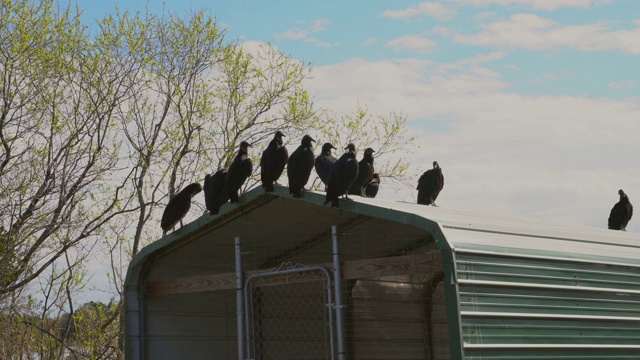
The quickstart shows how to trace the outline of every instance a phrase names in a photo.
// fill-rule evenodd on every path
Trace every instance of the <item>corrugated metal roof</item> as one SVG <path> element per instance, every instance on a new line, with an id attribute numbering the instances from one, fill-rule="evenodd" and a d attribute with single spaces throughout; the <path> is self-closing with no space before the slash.
<path id="1" fill-rule="evenodd" d="M 608 263 L 618 261 L 629 264 L 640 265 L 640 234 L 609 230 L 605 228 L 598 228 L 507 216 L 475 213 L 466 211 L 377 199 L 353 197 L 352 201 L 341 201 L 341 207 L 358 212 L 358 204 L 365 204 L 417 215 L 440 224 L 451 248 L 458 249 L 471 249 L 503 252 L 508 251 L 524 254 L 588 259 L 594 261 L 601 259 Z"/>

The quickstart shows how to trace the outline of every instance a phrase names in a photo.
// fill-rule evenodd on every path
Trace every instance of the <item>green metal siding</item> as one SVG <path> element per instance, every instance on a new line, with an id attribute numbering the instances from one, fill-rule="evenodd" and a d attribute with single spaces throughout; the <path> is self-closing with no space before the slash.
<path id="1" fill-rule="evenodd" d="M 640 268 L 633 266 L 594 264 L 582 260 L 557 257 L 543 258 L 539 256 L 532 258 L 511 253 L 493 253 L 459 249 L 455 251 L 465 359 L 473 360 L 512 359 L 640 359 Z"/>

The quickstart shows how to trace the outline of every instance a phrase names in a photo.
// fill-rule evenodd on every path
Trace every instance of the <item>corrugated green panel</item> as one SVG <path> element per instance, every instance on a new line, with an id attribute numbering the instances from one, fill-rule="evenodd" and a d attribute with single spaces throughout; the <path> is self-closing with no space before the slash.
<path id="1" fill-rule="evenodd" d="M 478 317 L 468 317 L 465 321 L 463 327 L 463 334 L 467 343 L 472 344 L 555 344 L 561 342 L 575 344 L 604 344 L 633 345 L 640 344 L 640 324 L 636 323 L 609 321 L 594 321 L 582 320 L 568 321 L 564 319 L 551 319 L 503 318 L 499 319 Z"/>
<path id="2" fill-rule="evenodd" d="M 605 294 L 582 293 L 576 294 L 570 291 L 564 293 L 557 290 L 538 290 L 512 289 L 504 287 L 493 288 L 485 286 L 477 286 L 473 287 L 465 287 L 466 291 L 460 293 L 461 311 L 500 312 L 508 312 L 512 313 L 521 312 L 537 314 L 565 314 L 595 316 L 617 316 L 640 317 L 640 309 L 638 305 L 640 296 L 628 296 L 622 299 L 616 294 L 609 295 Z"/>
<path id="3" fill-rule="evenodd" d="M 545 261 L 538 259 L 530 259 L 502 256 L 472 255 L 464 255 L 457 258 L 457 271 L 459 279 L 500 281 L 538 284 L 557 285 L 622 289 L 640 291 L 640 273 L 634 268 L 626 268 L 618 266 L 606 266 L 575 262 Z"/>
<path id="4" fill-rule="evenodd" d="M 465 359 L 483 360 L 506 359 L 640 359 L 640 274 L 637 267 L 629 266 L 594 264 L 576 259 L 559 259 L 508 254 L 489 254 L 463 250 L 456 252 L 456 270 L 458 281 Z"/>
<path id="5" fill-rule="evenodd" d="M 544 347 L 546 348 L 504 348 L 498 349 L 494 348 L 482 349 L 465 349 L 465 359 L 470 360 L 556 360 L 560 359 L 565 360 L 636 360 L 640 358 L 640 350 L 631 348 L 614 349 L 614 348 L 603 350 L 591 348 L 577 348 L 557 349 Z"/>

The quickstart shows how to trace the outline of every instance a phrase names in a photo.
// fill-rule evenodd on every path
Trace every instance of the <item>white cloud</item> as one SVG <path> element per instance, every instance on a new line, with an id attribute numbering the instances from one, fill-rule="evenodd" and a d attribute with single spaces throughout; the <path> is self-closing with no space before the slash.
<path id="1" fill-rule="evenodd" d="M 296 21 L 296 24 L 304 26 L 302 29 L 298 28 L 274 35 L 274 37 L 282 39 L 293 40 L 303 40 L 306 42 L 315 43 L 320 46 L 327 47 L 332 45 L 328 43 L 310 36 L 312 35 L 326 30 L 326 26 L 330 24 L 329 20 L 325 18 L 321 18 L 308 23 L 301 21 Z"/>
<path id="2" fill-rule="evenodd" d="M 438 66 L 439 71 L 447 71 L 453 69 L 461 69 L 469 65 L 475 65 L 493 61 L 504 58 L 508 53 L 505 51 L 497 51 L 489 53 L 477 55 L 472 57 L 461 60 L 455 62 L 443 64 Z"/>
<path id="3" fill-rule="evenodd" d="M 493 22 L 482 26 L 483 30 L 477 34 L 465 35 L 459 34 L 453 36 L 454 41 L 465 44 L 541 50 L 563 48 L 568 48 L 586 51 L 619 50 L 634 54 L 640 54 L 640 26 L 630 30 L 611 30 L 607 24 L 603 23 L 584 25 L 562 25 L 549 19 L 532 14 L 514 14 L 508 20 Z"/>
<path id="4" fill-rule="evenodd" d="M 370 38 L 361 43 L 361 45 L 366 46 L 368 46 L 376 44 L 382 39 L 378 37 L 373 37 L 375 38 Z"/>
<path id="5" fill-rule="evenodd" d="M 406 113 L 411 121 L 410 132 L 418 138 L 416 145 L 422 145 L 410 158 L 414 176 L 429 168 L 431 161 L 438 160 L 444 169 L 446 185 L 438 200 L 440 207 L 474 211 L 490 214 L 514 215 L 604 227 L 611 207 L 618 199 L 617 189 L 627 189 L 633 202 L 632 189 L 640 189 L 640 160 L 619 154 L 640 154 L 640 143 L 633 138 L 640 130 L 640 104 L 635 100 L 613 100 L 575 96 L 527 96 L 508 92 L 508 84 L 496 73 L 484 67 L 476 60 L 461 61 L 454 66 L 419 60 L 367 61 L 360 59 L 352 59 L 347 62 L 314 68 L 314 78 L 307 84 L 320 105 L 345 113 L 352 110 L 358 100 L 368 106 L 371 112 L 381 114 L 394 110 Z M 389 199 L 412 201 L 416 192 L 409 187 L 398 192 L 381 190 L 380 196 Z M 446 130 L 436 129 L 434 124 L 446 118 Z M 629 231 L 640 231 L 640 221 L 630 225 Z"/>
<path id="6" fill-rule="evenodd" d="M 290 30 L 283 33 L 277 34 L 274 37 L 279 38 L 291 40 L 296 40 L 303 39 L 307 36 L 307 32 L 305 31 L 292 31 Z"/>
<path id="7" fill-rule="evenodd" d="M 430 33 L 442 36 L 451 36 L 454 34 L 454 30 L 451 29 L 443 26 L 437 26 L 430 30 Z"/>
<path id="8" fill-rule="evenodd" d="M 413 35 L 409 35 L 398 38 L 391 40 L 384 45 L 391 48 L 395 50 L 409 50 L 414 51 L 420 53 L 424 53 L 432 51 L 436 49 L 436 43 L 426 38 L 418 36 Z"/>
<path id="9" fill-rule="evenodd" d="M 475 19 L 480 20 L 487 20 L 495 17 L 497 13 L 493 12 L 483 12 L 475 15 L 474 16 Z"/>
<path id="10" fill-rule="evenodd" d="M 567 7 L 574 8 L 589 8 L 594 1 L 589 0 L 457 0 L 457 2 L 466 5 L 472 5 L 478 7 L 482 7 L 490 5 L 510 6 L 508 5 L 525 6 L 530 7 L 536 10 L 553 11 L 558 9 Z"/>
<path id="11" fill-rule="evenodd" d="M 610 89 L 617 90 L 626 90 L 635 88 L 635 82 L 630 80 L 621 80 L 623 81 L 613 82 L 609 83 L 608 86 Z"/>
<path id="12" fill-rule="evenodd" d="M 448 8 L 441 3 L 437 2 L 422 2 L 417 5 L 399 10 L 387 10 L 382 13 L 382 17 L 401 20 L 409 20 L 415 17 L 426 15 L 436 19 L 445 21 L 452 19 L 455 13 L 454 11 Z"/>
<path id="13" fill-rule="evenodd" d="M 324 41 L 322 41 L 316 38 L 307 38 L 303 41 L 305 42 L 317 44 L 318 46 L 325 47 L 329 47 L 333 46 L 329 43 Z"/>

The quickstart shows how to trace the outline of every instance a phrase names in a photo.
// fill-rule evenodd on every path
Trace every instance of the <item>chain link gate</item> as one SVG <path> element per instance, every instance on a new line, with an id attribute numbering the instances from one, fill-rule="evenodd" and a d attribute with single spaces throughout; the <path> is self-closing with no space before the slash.
<path id="1" fill-rule="evenodd" d="M 251 275 L 245 282 L 244 295 L 246 330 L 246 359 L 264 360 L 279 359 L 335 359 L 334 343 L 335 335 L 334 330 L 332 282 L 331 275 L 326 268 L 317 265 L 289 269 L 270 271 Z"/>

